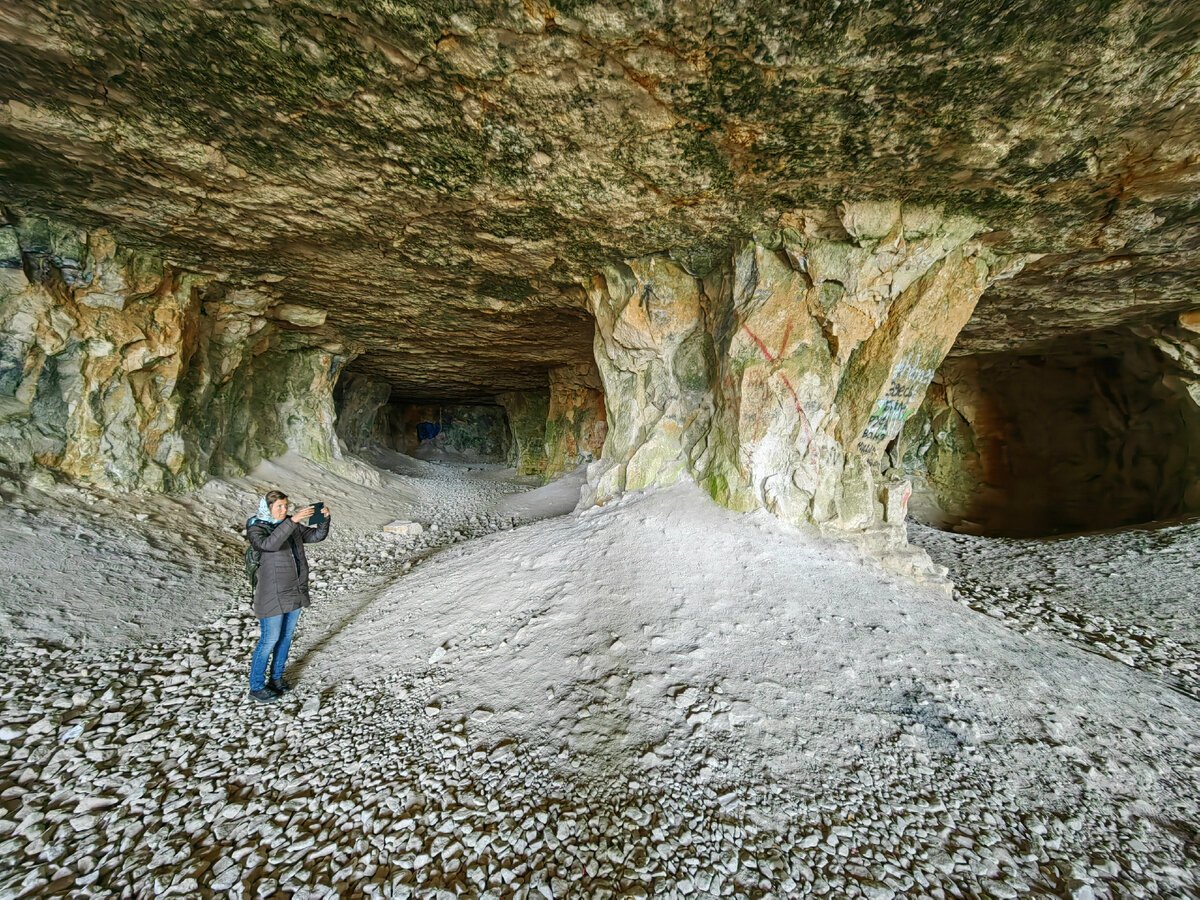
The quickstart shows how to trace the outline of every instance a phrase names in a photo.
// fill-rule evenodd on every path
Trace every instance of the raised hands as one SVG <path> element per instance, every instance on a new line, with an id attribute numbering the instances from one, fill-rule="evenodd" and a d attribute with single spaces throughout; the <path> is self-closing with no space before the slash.
<path id="1" fill-rule="evenodd" d="M 292 521 L 298 524 L 310 517 L 315 511 L 315 507 L 310 505 L 299 510 L 291 517 Z"/>

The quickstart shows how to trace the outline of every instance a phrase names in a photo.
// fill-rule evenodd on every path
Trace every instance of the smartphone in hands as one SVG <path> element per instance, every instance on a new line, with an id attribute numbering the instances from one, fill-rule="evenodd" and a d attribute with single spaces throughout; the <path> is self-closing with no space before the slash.
<path id="1" fill-rule="evenodd" d="M 322 525 L 327 519 L 325 514 L 323 501 L 315 501 L 308 504 L 314 508 L 313 514 L 308 518 L 307 523 L 310 527 L 316 527 Z"/>

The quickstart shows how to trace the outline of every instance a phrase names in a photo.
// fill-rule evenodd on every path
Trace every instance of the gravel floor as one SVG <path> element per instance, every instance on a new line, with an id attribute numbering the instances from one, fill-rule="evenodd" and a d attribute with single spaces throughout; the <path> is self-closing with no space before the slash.
<path id="1" fill-rule="evenodd" d="M 408 540 L 342 532 L 314 552 L 317 602 L 304 616 L 293 651 L 296 691 L 269 707 L 246 700 L 246 667 L 258 632 L 244 596 L 220 620 L 174 640 L 134 648 L 82 651 L 46 644 L 8 644 L 0 680 L 0 897 L 46 896 L 455 897 L 1075 897 L 1200 896 L 1195 786 L 1200 745 L 1164 746 L 1164 771 L 1191 772 L 1176 802 L 1152 811 L 1119 808 L 1097 785 L 1123 773 L 1103 773 L 1065 748 L 1061 763 L 1076 779 L 1031 770 L 1020 795 L 991 779 L 1002 751 L 970 741 L 971 715 L 945 694 L 912 687 L 903 734 L 887 748 L 848 746 L 837 770 L 780 785 L 733 741 L 691 744 L 641 776 L 593 769 L 554 746 L 476 740 L 473 720 L 447 721 L 429 701 L 438 687 L 438 669 L 324 686 L 304 676 L 306 658 L 380 588 L 442 546 L 513 525 L 484 512 L 497 497 L 523 486 L 465 480 L 447 471 L 438 530 Z M 1072 641 L 1108 634 L 1096 619 L 1077 629 L 1055 602 L 1036 606 L 964 581 L 963 599 L 1025 627 L 1065 628 Z M 1109 640 L 1108 647 L 1193 686 L 1193 670 L 1174 665 L 1183 653 L 1157 657 L 1140 641 Z"/>
<path id="2" fill-rule="evenodd" d="M 917 525 L 910 526 L 910 537 L 950 570 L 959 601 L 1022 632 L 1052 633 L 1083 649 L 1159 677 L 1167 686 L 1200 700 L 1200 589 L 1196 561 L 1200 556 L 1200 522 L 1187 522 L 1062 538 L 1027 540 L 956 535 Z"/>

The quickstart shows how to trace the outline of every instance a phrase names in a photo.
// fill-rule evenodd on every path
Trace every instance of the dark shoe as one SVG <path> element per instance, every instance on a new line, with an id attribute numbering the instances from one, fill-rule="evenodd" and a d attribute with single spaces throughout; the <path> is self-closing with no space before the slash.
<path id="1" fill-rule="evenodd" d="M 278 699 L 278 695 L 274 691 L 267 688 L 256 690 L 251 690 L 249 693 L 250 698 L 261 704 L 271 703 Z"/>
<path id="2" fill-rule="evenodd" d="M 291 691 L 292 687 L 282 678 L 271 678 L 268 682 L 268 688 L 278 696 L 281 696 Z"/>

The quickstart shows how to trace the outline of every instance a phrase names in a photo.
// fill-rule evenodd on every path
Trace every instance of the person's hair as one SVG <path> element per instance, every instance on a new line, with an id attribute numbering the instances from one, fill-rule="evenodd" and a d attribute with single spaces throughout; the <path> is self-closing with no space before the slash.
<path id="1" fill-rule="evenodd" d="M 274 505 L 277 501 L 288 499 L 286 494 L 277 490 L 272 490 L 265 495 L 268 508 Z"/>

